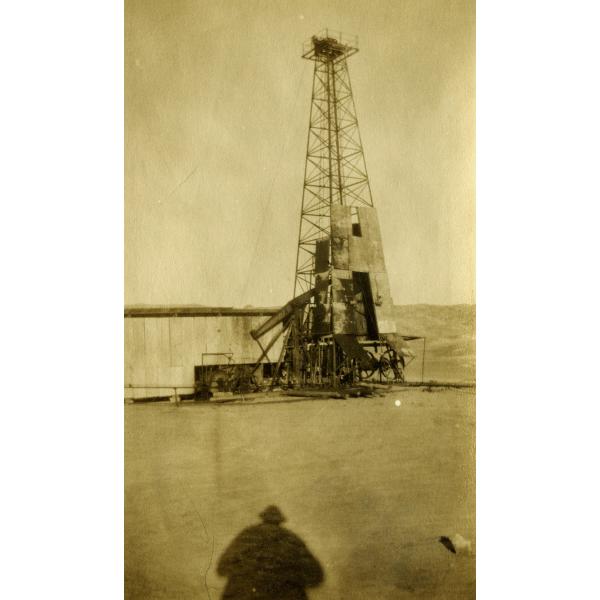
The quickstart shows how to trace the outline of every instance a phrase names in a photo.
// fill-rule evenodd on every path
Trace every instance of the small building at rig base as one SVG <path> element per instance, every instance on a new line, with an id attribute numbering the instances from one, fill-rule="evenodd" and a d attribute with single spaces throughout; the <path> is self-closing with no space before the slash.
<path id="1" fill-rule="evenodd" d="M 181 396 L 192 394 L 201 377 L 202 367 L 217 368 L 235 365 L 254 365 L 261 354 L 261 350 L 249 333 L 278 311 L 276 308 L 245 308 L 182 306 L 125 307 L 124 316 L 125 368 L 124 377 L 125 399 L 171 397 L 176 393 Z M 269 376 L 281 350 L 281 338 L 263 359 L 255 374 L 257 381 Z"/>

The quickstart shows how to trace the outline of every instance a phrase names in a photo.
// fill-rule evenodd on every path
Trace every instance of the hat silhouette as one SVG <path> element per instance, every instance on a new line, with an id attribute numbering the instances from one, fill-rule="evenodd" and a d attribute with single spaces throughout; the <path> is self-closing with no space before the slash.
<path id="1" fill-rule="evenodd" d="M 263 522 L 267 523 L 278 524 L 285 521 L 285 518 L 277 506 L 273 505 L 270 505 L 262 511 L 259 515 L 263 521 Z"/>

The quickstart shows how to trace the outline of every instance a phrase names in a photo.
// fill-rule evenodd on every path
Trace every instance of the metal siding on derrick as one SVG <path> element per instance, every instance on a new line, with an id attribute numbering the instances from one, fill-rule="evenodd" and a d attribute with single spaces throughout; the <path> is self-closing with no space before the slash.
<path id="1" fill-rule="evenodd" d="M 332 249 L 332 263 L 335 269 L 349 269 L 350 259 L 350 254 L 349 239 L 352 230 L 351 219 L 351 211 L 350 207 L 339 205 L 331 205 L 331 227 Z"/>

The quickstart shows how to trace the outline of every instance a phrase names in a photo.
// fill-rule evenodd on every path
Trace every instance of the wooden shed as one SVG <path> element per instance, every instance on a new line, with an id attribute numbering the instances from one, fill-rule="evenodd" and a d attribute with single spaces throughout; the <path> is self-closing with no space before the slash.
<path id="1" fill-rule="evenodd" d="M 154 306 L 150 307 L 125 307 L 125 398 L 169 397 L 175 393 L 173 388 L 177 387 L 180 394 L 192 393 L 201 365 L 215 365 L 230 361 L 234 364 L 253 364 L 260 355 L 260 349 L 250 335 L 250 331 L 258 326 L 275 313 L 278 309 L 180 306 Z M 280 339 L 263 361 L 264 367 L 257 370 L 257 378 L 262 379 L 263 370 L 268 371 L 271 363 L 279 357 L 282 342 Z"/>

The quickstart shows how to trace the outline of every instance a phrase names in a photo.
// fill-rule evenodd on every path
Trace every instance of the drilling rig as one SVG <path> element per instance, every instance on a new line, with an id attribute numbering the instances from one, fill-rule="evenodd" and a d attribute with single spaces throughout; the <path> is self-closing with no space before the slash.
<path id="1" fill-rule="evenodd" d="M 285 340 L 274 371 L 273 384 L 299 388 L 326 387 L 335 389 L 375 378 L 389 382 L 404 382 L 404 367 L 414 356 L 405 341 L 417 338 L 397 334 L 377 214 L 373 203 L 348 69 L 348 59 L 359 51 L 357 37 L 325 30 L 304 43 L 302 58 L 314 62 L 313 80 L 293 299 L 251 334 L 262 350 L 257 366 L 282 334 Z M 273 330 L 271 340 L 265 345 L 260 341 Z"/>

